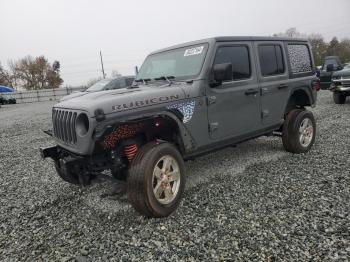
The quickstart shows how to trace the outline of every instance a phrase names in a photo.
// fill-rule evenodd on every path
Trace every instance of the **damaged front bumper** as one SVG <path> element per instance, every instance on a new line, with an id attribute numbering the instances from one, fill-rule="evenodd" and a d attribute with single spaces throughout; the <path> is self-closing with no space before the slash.
<path id="1" fill-rule="evenodd" d="M 57 146 L 53 146 L 51 147 L 39 148 L 40 154 L 42 158 L 43 159 L 48 158 L 52 158 L 53 160 L 57 160 L 59 157 L 58 148 Z"/>
<path id="2" fill-rule="evenodd" d="M 51 147 L 39 148 L 40 154 L 43 159 L 48 158 L 50 158 L 59 163 L 59 166 L 63 169 L 68 170 L 72 170 L 77 168 L 77 166 L 86 166 L 87 160 L 86 162 L 86 158 L 78 156 L 75 156 L 71 154 L 63 153 L 61 149 L 57 146 L 53 146 Z"/>
<path id="3" fill-rule="evenodd" d="M 49 158 L 53 159 L 64 172 L 71 170 L 77 173 L 83 172 L 93 174 L 95 174 L 107 169 L 114 170 L 119 170 L 125 168 L 126 164 L 121 160 L 120 155 L 116 154 L 116 152 L 112 152 L 112 155 L 101 154 L 95 155 L 91 155 L 83 156 L 77 155 L 64 149 L 59 146 L 52 146 L 50 147 L 45 147 L 39 148 L 40 154 L 43 159 Z"/>

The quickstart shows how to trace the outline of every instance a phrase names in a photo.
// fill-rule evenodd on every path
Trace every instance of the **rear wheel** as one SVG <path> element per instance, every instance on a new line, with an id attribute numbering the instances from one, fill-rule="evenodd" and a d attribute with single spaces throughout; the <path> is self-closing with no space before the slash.
<path id="1" fill-rule="evenodd" d="M 342 94 L 338 92 L 334 92 L 333 95 L 333 99 L 336 105 L 337 104 L 344 104 L 346 99 L 346 95 Z"/>
<path id="2" fill-rule="evenodd" d="M 284 148 L 289 152 L 296 153 L 303 153 L 309 151 L 313 144 L 314 144 L 316 132 L 316 125 L 313 113 L 307 110 L 295 109 L 289 112 L 283 125 L 282 136 L 282 140 Z"/>
<path id="3" fill-rule="evenodd" d="M 127 192 L 129 200 L 132 205 L 138 212 L 147 217 L 166 217 L 176 210 L 179 204 L 185 185 L 185 173 L 184 162 L 181 155 L 174 145 L 167 143 L 159 143 L 151 142 L 142 147 L 137 153 L 131 164 L 129 175 L 127 179 Z"/>

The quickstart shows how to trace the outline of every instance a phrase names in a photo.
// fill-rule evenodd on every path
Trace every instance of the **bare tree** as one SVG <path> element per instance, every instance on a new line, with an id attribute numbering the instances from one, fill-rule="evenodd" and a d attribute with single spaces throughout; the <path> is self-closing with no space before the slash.
<path id="1" fill-rule="evenodd" d="M 32 90 L 48 88 L 58 88 L 63 82 L 60 76 L 60 66 L 58 61 L 55 61 L 52 66 L 45 57 L 41 56 L 34 58 L 30 56 L 26 57 L 14 62 L 13 61 L 9 63 L 16 81 L 20 80 L 21 84 L 28 90 Z"/>
<path id="2" fill-rule="evenodd" d="M 308 36 L 308 39 L 311 45 L 314 58 L 316 66 L 317 65 L 321 65 L 327 52 L 327 44 L 324 40 L 323 36 L 320 34 L 312 34 Z"/>
<path id="3" fill-rule="evenodd" d="M 3 85 L 13 87 L 12 80 L 12 78 L 10 72 L 6 70 L 2 67 L 1 62 L 0 64 L 0 85 Z"/>
<path id="4" fill-rule="evenodd" d="M 277 33 L 272 36 L 275 36 L 284 37 L 299 38 L 303 38 L 307 37 L 307 35 L 299 32 L 295 27 L 294 27 L 287 29 L 285 32 L 281 33 Z"/>

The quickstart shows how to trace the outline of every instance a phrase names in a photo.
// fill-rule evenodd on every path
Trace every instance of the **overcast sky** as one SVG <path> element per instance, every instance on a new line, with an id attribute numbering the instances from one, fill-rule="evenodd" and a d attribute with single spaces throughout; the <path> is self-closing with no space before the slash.
<path id="1" fill-rule="evenodd" d="M 157 0 L 136 1 L 128 0 L 17 0 L 0 0 L 0 62 L 6 66 L 8 60 L 21 58 L 27 55 L 35 56 L 44 55 L 52 62 L 58 59 L 61 63 L 61 70 L 65 85 L 76 85 L 85 84 L 88 80 L 102 75 L 100 65 L 99 50 L 102 50 L 106 72 L 109 76 L 112 70 L 117 70 L 124 75 L 133 74 L 135 65 L 140 66 L 144 58 L 150 52 L 174 44 L 220 35 L 271 35 L 275 33 L 282 32 L 291 27 L 296 27 L 298 31 L 305 33 L 321 33 L 328 42 L 333 35 L 339 38 L 350 37 L 350 0 L 226 0 L 179 0 L 175 1 Z"/>

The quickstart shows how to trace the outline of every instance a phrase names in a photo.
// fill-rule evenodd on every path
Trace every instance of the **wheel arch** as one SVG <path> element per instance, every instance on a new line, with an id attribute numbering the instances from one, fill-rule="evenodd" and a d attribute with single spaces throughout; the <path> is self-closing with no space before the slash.
<path id="1" fill-rule="evenodd" d="M 183 154 L 192 150 L 195 146 L 195 142 L 193 138 L 183 122 L 181 114 L 173 110 L 171 111 L 165 111 L 154 113 L 144 114 L 141 116 L 131 116 L 107 121 L 110 123 L 105 123 L 103 128 L 98 128 L 102 131 L 96 133 L 96 137 L 101 141 L 111 132 L 111 129 L 116 130 L 117 127 L 128 125 L 139 125 L 139 129 L 135 136 L 143 136 L 147 142 L 155 138 L 173 143 L 178 147 L 179 151 Z M 120 140 L 124 140 L 134 137 L 131 136 Z"/>
<path id="2" fill-rule="evenodd" d="M 302 108 L 306 106 L 311 106 L 314 104 L 314 100 L 310 91 L 308 87 L 298 87 L 291 90 L 285 109 L 285 114 L 296 108 Z"/>

